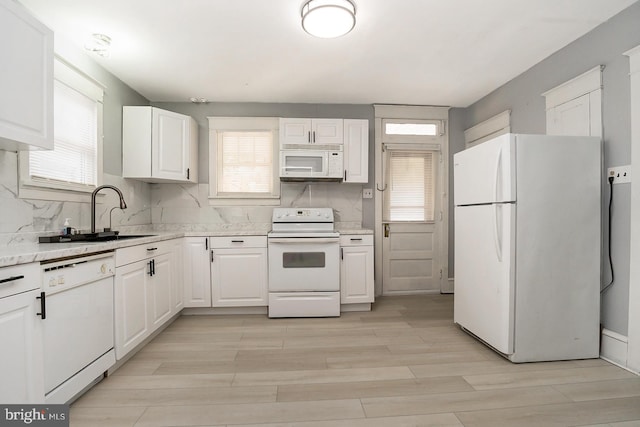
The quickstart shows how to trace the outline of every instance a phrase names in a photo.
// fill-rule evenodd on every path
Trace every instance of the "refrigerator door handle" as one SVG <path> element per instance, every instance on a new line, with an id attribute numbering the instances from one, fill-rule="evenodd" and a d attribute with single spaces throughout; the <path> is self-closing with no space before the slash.
<path id="1" fill-rule="evenodd" d="M 495 248 L 498 261 L 502 263 L 502 244 L 499 231 L 499 227 L 502 228 L 502 217 L 501 213 L 502 206 L 498 204 L 493 204 L 493 221 L 494 231 L 493 235 Z"/>
<path id="2" fill-rule="evenodd" d="M 500 170 L 502 165 L 502 147 L 500 147 L 500 148 L 497 155 L 495 169 L 494 177 L 493 198 L 493 202 L 497 202 L 502 201 L 498 199 L 498 191 L 500 174 Z"/>

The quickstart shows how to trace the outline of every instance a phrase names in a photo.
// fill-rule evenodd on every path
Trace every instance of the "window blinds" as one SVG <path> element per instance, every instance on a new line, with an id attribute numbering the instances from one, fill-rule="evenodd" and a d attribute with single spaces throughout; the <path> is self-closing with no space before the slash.
<path id="1" fill-rule="evenodd" d="M 387 154 L 387 174 L 386 181 L 388 185 L 384 201 L 384 216 L 386 221 L 434 221 L 434 200 L 435 168 L 434 163 L 435 153 L 430 151 L 403 151 L 389 150 Z"/>
<path id="2" fill-rule="evenodd" d="M 273 190 L 273 168 L 272 164 L 273 154 L 272 132 L 268 131 L 224 131 L 219 133 L 218 149 L 217 188 L 218 193 L 258 193 L 271 194 Z"/>
<path id="3" fill-rule="evenodd" d="M 54 151 L 30 151 L 29 156 L 29 174 L 32 179 L 42 181 L 50 181 L 85 186 L 97 186 L 98 114 L 98 108 L 97 101 L 79 92 L 62 82 L 54 80 Z"/>

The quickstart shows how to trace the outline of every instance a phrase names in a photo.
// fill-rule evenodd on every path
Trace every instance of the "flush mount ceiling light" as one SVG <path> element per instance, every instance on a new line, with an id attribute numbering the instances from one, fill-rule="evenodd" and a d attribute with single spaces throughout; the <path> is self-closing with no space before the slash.
<path id="1" fill-rule="evenodd" d="M 354 28 L 355 24 L 355 6 L 350 0 L 310 0 L 302 7 L 302 27 L 307 33 L 320 38 L 335 38 L 346 34 Z"/>
<path id="2" fill-rule="evenodd" d="M 208 100 L 206 98 L 198 97 L 192 97 L 188 99 L 195 104 L 204 104 L 208 103 Z"/>
<path id="3" fill-rule="evenodd" d="M 108 57 L 111 42 L 111 38 L 107 35 L 98 33 L 94 33 L 89 41 L 85 44 L 84 48 L 89 51 L 94 53 L 102 57 Z"/>

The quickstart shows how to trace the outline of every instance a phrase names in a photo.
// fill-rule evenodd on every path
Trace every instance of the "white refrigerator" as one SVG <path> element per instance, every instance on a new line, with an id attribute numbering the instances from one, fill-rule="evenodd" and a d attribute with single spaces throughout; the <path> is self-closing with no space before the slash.
<path id="1" fill-rule="evenodd" d="M 513 362 L 527 362 L 595 358 L 599 357 L 599 327 L 601 248 L 601 191 L 602 151 L 600 138 L 537 135 L 505 134 L 454 155 L 455 269 L 454 322 Z"/>

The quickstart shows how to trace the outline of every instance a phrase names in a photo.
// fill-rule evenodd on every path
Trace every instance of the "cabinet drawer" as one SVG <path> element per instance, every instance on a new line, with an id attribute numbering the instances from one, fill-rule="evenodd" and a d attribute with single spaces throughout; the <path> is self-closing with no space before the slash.
<path id="1" fill-rule="evenodd" d="M 347 246 L 373 246 L 373 235 L 340 235 L 340 246 L 344 247 Z"/>
<path id="2" fill-rule="evenodd" d="M 40 288 L 41 283 L 40 276 L 41 271 L 39 263 L 31 263 L 29 264 L 18 265 L 0 268 L 0 298 L 2 298 L 37 288 Z"/>
<path id="3" fill-rule="evenodd" d="M 166 241 L 152 242 L 146 244 L 117 249 L 115 253 L 116 263 L 116 267 L 122 266 L 134 262 L 157 256 L 166 253 L 170 252 L 172 247 L 171 240 Z"/>
<path id="4" fill-rule="evenodd" d="M 261 248 L 267 247 L 267 240 L 266 236 L 231 236 L 229 237 L 212 237 L 210 240 L 210 244 L 211 248 L 242 248 L 244 247 Z"/>

